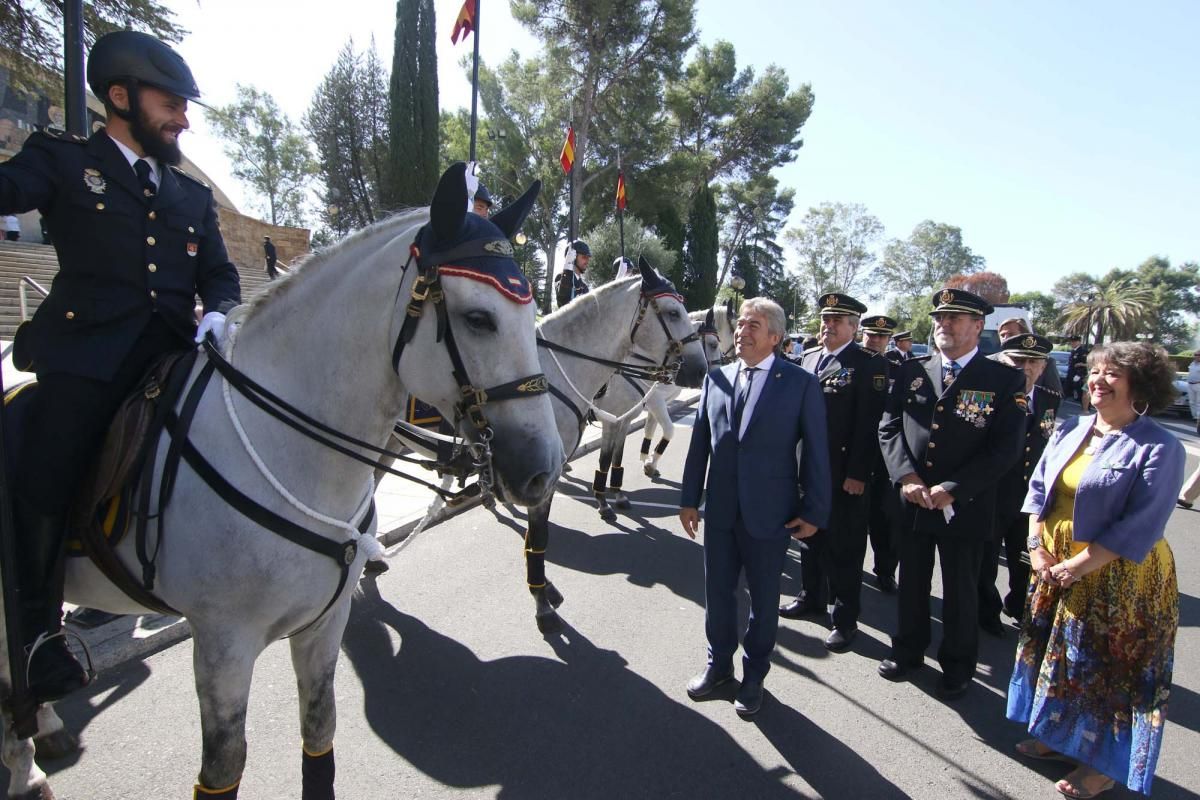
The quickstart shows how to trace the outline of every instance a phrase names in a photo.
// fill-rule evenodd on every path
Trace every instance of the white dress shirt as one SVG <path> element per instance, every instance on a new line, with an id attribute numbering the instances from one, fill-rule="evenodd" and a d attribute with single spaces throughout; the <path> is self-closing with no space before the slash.
<path id="1" fill-rule="evenodd" d="M 114 137 L 109 137 L 125 157 L 132 170 L 137 160 L 145 160 L 151 169 L 150 177 L 156 188 L 161 187 L 160 170 L 161 168 L 157 159 L 152 156 L 139 156 L 131 149 L 123 143 Z"/>
<path id="2" fill-rule="evenodd" d="M 772 353 L 756 364 L 750 365 L 740 359 L 738 371 L 734 385 L 734 394 L 732 402 L 736 404 L 736 398 L 746 380 L 746 370 L 752 366 L 758 370 L 754 376 L 742 415 L 738 432 L 738 438 L 741 439 L 753 415 L 756 404 L 776 356 Z M 731 405 L 730 412 L 732 417 L 733 406 Z"/>

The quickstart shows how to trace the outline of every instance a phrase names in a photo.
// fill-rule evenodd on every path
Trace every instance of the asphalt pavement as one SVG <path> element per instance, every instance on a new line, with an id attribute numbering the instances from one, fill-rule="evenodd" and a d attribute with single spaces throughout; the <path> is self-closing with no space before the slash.
<path id="1" fill-rule="evenodd" d="M 683 685 L 704 663 L 702 546 L 681 534 L 675 514 L 688 429 L 684 418 L 661 464 L 663 479 L 651 480 L 629 462 L 625 479 L 635 504 L 612 524 L 602 522 L 588 496 L 596 454 L 580 457 L 560 484 L 553 511 L 547 573 L 564 595 L 562 632 L 540 635 L 524 580 L 520 511 L 478 507 L 421 532 L 391 562 L 391 571 L 359 585 L 338 671 L 337 789 L 339 798 L 815 798 L 1052 798 L 1066 766 L 1021 760 L 1012 750 L 1024 731 L 1004 718 L 1004 694 L 1015 652 L 1015 628 L 1000 640 L 983 634 L 980 671 L 966 697 L 948 704 L 934 697 L 939 672 L 932 651 L 911 682 L 891 683 L 875 675 L 895 621 L 894 598 L 877 592 L 865 563 L 862 632 L 849 653 L 832 655 L 820 644 L 828 630 L 820 620 L 783 621 L 763 709 L 751 722 L 739 719 L 732 709 L 733 687 L 699 704 L 688 699 Z M 87 748 L 73 757 L 42 763 L 58 796 L 66 799 L 188 797 L 200 757 L 199 715 L 192 682 L 190 639 L 106 671 L 93 686 L 59 704 L 59 711 Z M 1175 511 L 1168 528 L 1182 591 L 1172 699 L 1153 797 L 1197 797 L 1200 779 L 1200 512 Z M 249 751 L 241 798 L 268 800 L 299 797 L 300 757 L 296 691 L 286 644 L 276 643 L 258 661 L 247 724 Z M 1200 448 L 1191 424 L 1167 419 L 1189 448 L 1189 468 L 1196 468 Z M 780 591 L 785 598 L 798 589 L 799 565 L 792 552 Z M 624 452 L 635 456 L 641 433 L 633 433 Z M 1120 787 L 1109 798 L 1134 796 Z"/>

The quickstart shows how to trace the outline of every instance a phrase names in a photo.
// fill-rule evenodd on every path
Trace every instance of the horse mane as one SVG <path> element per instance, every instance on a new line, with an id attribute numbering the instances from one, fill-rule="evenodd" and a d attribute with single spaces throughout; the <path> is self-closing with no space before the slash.
<path id="1" fill-rule="evenodd" d="M 559 318 L 565 311 L 578 302 L 586 302 L 589 298 L 594 302 L 598 302 L 600 298 L 614 292 L 623 291 L 635 282 L 640 282 L 641 278 L 638 274 L 618 280 L 613 280 L 600 285 L 586 294 L 582 295 L 566 305 L 541 318 L 541 323 Z"/>
<path id="2" fill-rule="evenodd" d="M 332 245 L 306 257 L 293 271 L 271 282 L 245 305 L 243 318 L 248 318 L 260 308 L 276 301 L 277 297 L 285 296 L 294 289 L 294 284 L 303 276 L 320 269 L 328 262 L 342 258 L 344 253 L 383 236 L 392 236 L 405 226 L 411 226 L 421 217 L 428 214 L 428 208 L 416 208 L 402 210 L 350 234 Z"/>

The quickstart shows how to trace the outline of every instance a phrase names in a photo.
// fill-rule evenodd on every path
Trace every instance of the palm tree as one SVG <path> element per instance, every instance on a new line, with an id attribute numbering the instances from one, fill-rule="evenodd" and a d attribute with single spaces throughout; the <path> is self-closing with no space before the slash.
<path id="1" fill-rule="evenodd" d="M 1085 340 L 1094 332 L 1096 344 L 1103 343 L 1106 332 L 1118 340 L 1131 340 L 1142 327 L 1153 308 L 1153 296 L 1149 289 L 1137 285 L 1136 279 L 1122 278 L 1097 286 L 1096 291 L 1067 305 L 1059 321 L 1064 331 L 1069 334 L 1081 334 Z"/>

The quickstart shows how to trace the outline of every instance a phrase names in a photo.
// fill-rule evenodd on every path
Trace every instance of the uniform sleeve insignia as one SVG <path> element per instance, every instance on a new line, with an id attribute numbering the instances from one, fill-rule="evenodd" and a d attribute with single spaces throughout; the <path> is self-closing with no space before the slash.
<path id="1" fill-rule="evenodd" d="M 85 168 L 83 171 L 83 179 L 86 187 L 94 194 L 104 194 L 106 191 L 106 183 L 102 175 L 98 170 L 91 168 Z"/>
<path id="2" fill-rule="evenodd" d="M 1024 392 L 1019 392 L 1014 395 L 1014 400 L 1019 408 L 1026 413 L 1029 413 L 1028 399 Z"/>
<path id="3" fill-rule="evenodd" d="M 924 383 L 924 376 L 919 376 L 914 379 L 910 385 L 910 391 L 915 391 L 919 390 Z"/>
<path id="4" fill-rule="evenodd" d="M 873 387 L 876 391 L 883 392 L 886 388 L 887 380 L 885 375 L 872 375 Z"/>

